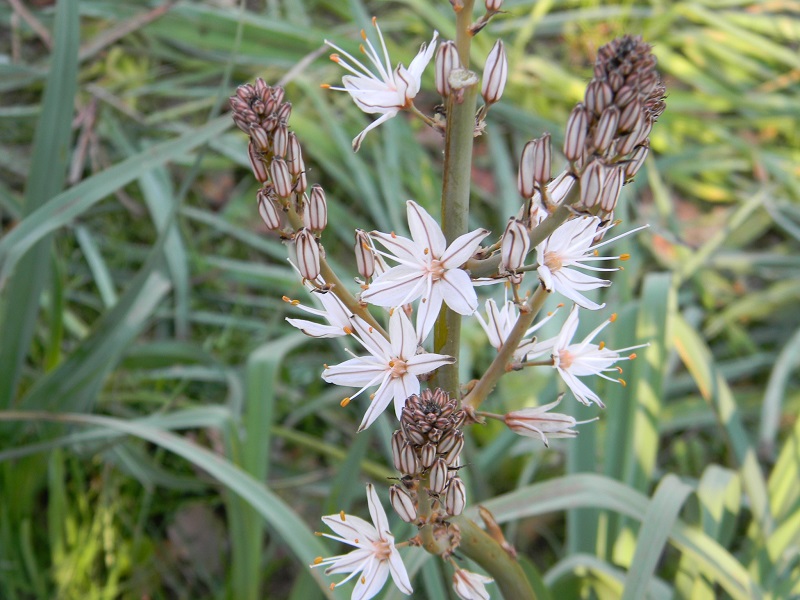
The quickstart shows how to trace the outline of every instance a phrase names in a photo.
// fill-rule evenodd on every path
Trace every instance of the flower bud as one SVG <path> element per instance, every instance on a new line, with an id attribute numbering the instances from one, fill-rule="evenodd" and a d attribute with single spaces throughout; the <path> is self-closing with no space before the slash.
<path id="1" fill-rule="evenodd" d="M 421 469 L 416 453 L 411 445 L 406 441 L 402 446 L 400 452 L 400 467 L 398 470 L 402 473 L 408 475 L 416 475 Z"/>
<path id="2" fill-rule="evenodd" d="M 455 69 L 461 68 L 461 64 L 456 45 L 453 41 L 445 41 L 439 47 L 436 55 L 435 64 L 435 83 L 437 91 L 442 97 L 448 97 L 450 93 L 451 89 L 449 81 L 449 75 Z"/>
<path id="3" fill-rule="evenodd" d="M 451 479 L 446 491 L 444 506 L 447 513 L 453 516 L 460 515 L 464 510 L 466 503 L 466 492 L 464 484 L 460 477 L 455 476 Z"/>
<path id="4" fill-rule="evenodd" d="M 481 93 L 486 104 L 490 105 L 500 100 L 506 84 L 508 69 L 507 59 L 502 40 L 498 40 L 490 52 L 487 58 L 483 73 Z"/>
<path id="5" fill-rule="evenodd" d="M 584 208 L 592 208 L 598 201 L 603 187 L 604 179 L 603 166 L 596 160 L 592 160 L 584 169 L 580 179 L 580 201 Z"/>
<path id="6" fill-rule="evenodd" d="M 272 161 L 270 167 L 271 179 L 276 192 L 281 198 L 288 198 L 292 193 L 292 178 L 285 161 L 281 158 L 275 157 Z"/>
<path id="7" fill-rule="evenodd" d="M 320 255 L 319 244 L 309 229 L 303 228 L 296 233 L 294 238 L 297 256 L 297 267 L 303 279 L 314 280 L 320 275 Z"/>
<path id="8" fill-rule="evenodd" d="M 606 81 L 594 80 L 588 84 L 585 96 L 585 105 L 587 109 L 597 115 L 600 115 L 605 108 L 610 105 L 613 99 L 613 92 L 610 85 Z"/>
<path id="9" fill-rule="evenodd" d="M 263 188 L 257 192 L 257 198 L 258 212 L 268 229 L 272 231 L 280 229 L 283 223 L 282 212 L 275 201 L 274 196 L 274 191 L 270 188 L 267 189 Z"/>
<path id="10" fill-rule="evenodd" d="M 263 152 L 269 150 L 269 138 L 267 132 L 263 128 L 256 124 L 253 124 L 250 128 L 248 132 L 257 149 Z"/>
<path id="11" fill-rule="evenodd" d="M 285 94 L 285 89 L 281 86 L 276 86 L 271 89 L 271 96 L 275 106 L 281 105 L 283 101 Z"/>
<path id="12" fill-rule="evenodd" d="M 523 222 L 513 217 L 509 221 L 501 239 L 501 263 L 505 272 L 514 273 L 524 265 L 525 260 L 530 248 L 530 239 L 527 228 Z"/>
<path id="13" fill-rule="evenodd" d="M 429 484 L 430 490 L 434 493 L 439 494 L 443 492 L 448 480 L 448 467 L 444 459 L 440 458 L 437 458 L 430 471 L 429 478 Z"/>
<path id="14" fill-rule="evenodd" d="M 356 229 L 354 250 L 356 258 L 357 271 L 363 277 L 368 280 L 372 277 L 375 271 L 375 256 L 372 250 L 369 238 L 367 233 L 360 229 Z"/>
<path id="15" fill-rule="evenodd" d="M 288 148 L 288 129 L 284 123 L 280 123 L 275 129 L 273 133 L 273 152 L 276 157 L 285 158 Z"/>
<path id="16" fill-rule="evenodd" d="M 504 0 L 485 0 L 485 7 L 488 12 L 496 12 L 500 11 Z"/>
<path id="17" fill-rule="evenodd" d="M 403 445 L 405 442 L 404 436 L 400 430 L 395 430 L 391 439 L 391 446 L 393 463 L 396 470 L 401 471 L 401 452 Z"/>
<path id="18" fill-rule="evenodd" d="M 457 431 L 455 443 L 445 456 L 445 460 L 448 465 L 452 467 L 454 466 L 458 466 L 457 462 L 464 445 L 464 439 L 462 431 Z"/>
<path id="19" fill-rule="evenodd" d="M 454 447 L 457 441 L 458 435 L 458 430 L 451 429 L 437 444 L 437 453 L 445 455 Z"/>
<path id="20" fill-rule="evenodd" d="M 252 141 L 248 144 L 248 154 L 254 175 L 260 183 L 265 183 L 269 178 L 267 169 L 262 159 L 261 153 L 256 149 Z"/>
<path id="21" fill-rule="evenodd" d="M 605 109 L 601 115 L 596 127 L 592 143 L 593 150 L 599 152 L 603 152 L 609 148 L 616 135 L 619 118 L 619 110 L 613 105 Z"/>
<path id="22" fill-rule="evenodd" d="M 286 156 L 288 169 L 293 176 L 297 176 L 305 171 L 305 166 L 302 154 L 302 149 L 298 140 L 293 131 L 288 134 L 288 146 Z"/>
<path id="23" fill-rule="evenodd" d="M 393 508 L 404 522 L 413 523 L 417 518 L 417 511 L 414 501 L 409 494 L 398 485 L 394 484 L 390 489 L 390 502 Z"/>
<path id="24" fill-rule="evenodd" d="M 631 85 L 625 85 L 616 92 L 614 101 L 617 106 L 624 107 L 633 101 L 637 97 L 638 93 L 635 87 Z"/>
<path id="25" fill-rule="evenodd" d="M 427 469 L 432 466 L 436 458 L 436 451 L 435 447 L 431 443 L 427 442 L 422 447 L 419 452 L 419 459 L 422 466 Z"/>
<path id="26" fill-rule="evenodd" d="M 549 133 L 545 133 L 544 135 L 534 141 L 534 152 L 533 169 L 534 179 L 540 186 L 545 184 L 551 180 L 551 137 Z"/>
<path id="27" fill-rule="evenodd" d="M 485 584 L 493 582 L 492 578 L 488 577 L 462 569 L 456 569 L 453 576 L 453 588 L 457 596 L 462 600 L 488 600 L 490 597 L 489 593 L 485 588 Z"/>
<path id="28" fill-rule="evenodd" d="M 523 198 L 528 199 L 532 197 L 536 190 L 534 176 L 534 167 L 535 141 L 531 140 L 524 147 L 521 155 L 518 176 L 518 191 Z"/>
<path id="29" fill-rule="evenodd" d="M 510 430 L 519 435 L 529 437 L 540 437 L 546 447 L 548 444 L 547 435 L 560 438 L 577 436 L 577 432 L 572 428 L 578 424 L 574 417 L 565 414 L 548 412 L 558 404 L 563 396 L 563 393 L 556 401 L 542 406 L 527 408 L 507 413 L 504 418 L 506 424 Z"/>
<path id="30" fill-rule="evenodd" d="M 288 123 L 291 113 L 292 108 L 292 104 L 287 102 L 280 105 L 276 113 L 278 120 L 283 123 Z"/>
<path id="31" fill-rule="evenodd" d="M 304 193 L 308 187 L 308 183 L 305 171 L 302 171 L 296 178 L 292 190 L 300 194 Z"/>
<path id="32" fill-rule="evenodd" d="M 426 438 L 422 434 L 422 433 L 413 426 L 401 421 L 401 426 L 406 437 L 410 442 L 416 445 L 421 446 L 426 442 Z"/>
<path id="33" fill-rule="evenodd" d="M 633 152 L 630 158 L 625 165 L 625 172 L 626 180 L 632 179 L 644 163 L 645 160 L 649 151 L 649 147 L 648 144 L 643 144 L 636 147 Z"/>
<path id="34" fill-rule="evenodd" d="M 327 204 L 325 194 L 323 189 L 318 183 L 311 187 L 310 197 L 307 198 L 305 209 L 303 215 L 304 223 L 307 228 L 315 232 L 320 232 L 324 230 L 327 224 Z"/>
<path id="35" fill-rule="evenodd" d="M 566 128 L 565 139 L 563 151 L 568 160 L 574 161 L 581 157 L 585 149 L 585 145 L 589 124 L 587 111 L 582 104 L 577 104 L 571 113 Z"/>
<path id="36" fill-rule="evenodd" d="M 548 198 L 551 203 L 558 204 L 567 196 L 575 183 L 576 179 L 571 173 L 564 171 L 558 176 L 547 186 Z"/>
<path id="37" fill-rule="evenodd" d="M 642 113 L 642 107 L 640 102 L 637 99 L 636 101 L 628 103 L 621 112 L 619 120 L 618 127 L 621 132 L 628 132 L 634 129 Z"/>
<path id="38" fill-rule="evenodd" d="M 624 183 L 624 168 L 616 166 L 610 168 L 606 174 L 605 181 L 599 200 L 600 207 L 605 213 L 609 213 L 613 211 L 615 207 Z"/>

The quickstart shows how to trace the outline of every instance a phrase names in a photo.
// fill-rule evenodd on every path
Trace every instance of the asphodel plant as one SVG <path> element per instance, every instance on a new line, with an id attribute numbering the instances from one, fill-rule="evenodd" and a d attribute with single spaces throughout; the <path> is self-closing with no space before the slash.
<path id="1" fill-rule="evenodd" d="M 469 501 L 463 481 L 461 452 L 469 426 L 496 418 L 516 434 L 542 439 L 576 436 L 579 422 L 568 414 L 554 412 L 564 394 L 540 405 L 498 414 L 482 409 L 499 380 L 506 372 L 527 369 L 555 369 L 577 402 L 605 406 L 590 384 L 595 375 L 622 383 L 620 362 L 635 358 L 634 348 L 612 349 L 595 339 L 616 317 L 612 314 L 583 339 L 575 339 L 581 312 L 607 310 L 585 294 L 612 284 L 601 275 L 628 257 L 600 253 L 619 237 L 606 237 L 615 225 L 614 210 L 622 188 L 633 179 L 648 154 L 650 130 L 664 109 L 664 92 L 650 47 L 638 37 L 626 36 L 601 46 L 584 99 L 570 113 L 560 154 L 553 151 L 550 134 L 531 140 L 521 152 L 518 176 L 520 207 L 501 232 L 468 228 L 473 140 L 485 133 L 487 113 L 502 97 L 509 70 L 503 42 L 496 41 L 480 74 L 470 69 L 470 42 L 501 10 L 501 0 L 486 0 L 484 13 L 476 19 L 471 0 L 452 0 L 457 38 L 441 42 L 436 31 L 408 66 L 392 63 L 377 20 L 373 20 L 378 45 L 362 30 L 359 58 L 346 50 L 348 43 L 325 42 L 336 51 L 330 57 L 346 71 L 341 86 L 323 86 L 349 95 L 362 111 L 379 116 L 352 140 L 356 152 L 372 129 L 403 111 L 441 133 L 444 160 L 440 214 L 433 216 L 414 200 L 407 201 L 408 234 L 355 229 L 353 271 L 336 274 L 326 260 L 327 196 L 320 185 L 309 185 L 301 144 L 290 128 L 291 105 L 284 99 L 284 90 L 260 80 L 240 87 L 231 99 L 234 121 L 250 138 L 248 149 L 254 175 L 261 185 L 255 202 L 266 227 L 288 241 L 291 261 L 315 306 L 284 297 L 304 318 L 287 318 L 288 323 L 314 338 L 349 337 L 353 358 L 321 369 L 324 381 L 344 388 L 342 407 L 361 397 L 366 408 L 358 432 L 368 428 L 391 404 L 397 425 L 390 442 L 398 480 L 385 491 L 366 485 L 371 522 L 343 512 L 321 518 L 333 533 L 320 534 L 353 547 L 348 553 L 312 561 L 331 575 L 346 575 L 331 586 L 353 585 L 352 598 L 373 598 L 390 579 L 406 595 L 414 589 L 397 548 L 406 545 L 439 557 L 452 567 L 454 591 L 463 599 L 488 598 L 491 592 L 515 600 L 535 597 L 530 584 L 489 513 L 482 511 L 485 530 L 462 514 Z M 479 379 L 459 382 L 458 365 L 462 318 L 476 317 L 497 355 Z M 425 70 L 432 61 L 442 106 L 432 115 L 415 104 Z M 418 527 L 412 539 L 395 542 L 380 498 L 384 496 L 401 519 Z M 534 334 L 546 321 L 562 322 L 559 334 L 540 340 Z M 547 297 L 558 296 L 564 309 L 540 314 Z M 467 571 L 462 558 L 471 558 L 484 572 Z M 556 163 L 564 163 L 560 173 L 552 174 Z"/>

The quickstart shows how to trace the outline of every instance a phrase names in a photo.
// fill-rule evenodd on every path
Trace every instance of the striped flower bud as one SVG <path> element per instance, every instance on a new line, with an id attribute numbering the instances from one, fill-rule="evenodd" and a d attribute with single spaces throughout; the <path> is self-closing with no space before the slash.
<path id="1" fill-rule="evenodd" d="M 268 229 L 272 231 L 280 229 L 283 224 L 282 212 L 275 201 L 274 196 L 274 192 L 270 189 L 263 188 L 258 191 L 257 196 L 258 212 Z"/>
<path id="2" fill-rule="evenodd" d="M 630 103 L 637 97 L 638 93 L 637 89 L 631 85 L 625 85 L 616 92 L 615 97 L 615 105 L 622 107 L 626 106 Z"/>
<path id="3" fill-rule="evenodd" d="M 288 146 L 286 155 L 287 165 L 291 174 L 297 176 L 305 171 L 305 166 L 302 154 L 302 149 L 298 140 L 294 132 L 290 132 L 288 135 Z"/>
<path id="4" fill-rule="evenodd" d="M 448 465 L 452 467 L 454 466 L 458 466 L 458 459 L 462 450 L 464 446 L 464 440 L 463 433 L 458 430 L 456 439 L 453 447 L 449 450 L 445 456 L 445 460 Z"/>
<path id="5" fill-rule="evenodd" d="M 576 180 L 575 176 L 565 171 L 558 176 L 547 186 L 547 190 L 550 202 L 557 204 L 561 202 L 568 194 L 574 185 Z"/>
<path id="6" fill-rule="evenodd" d="M 609 213 L 613 211 L 620 195 L 624 182 L 624 168 L 616 166 L 607 170 L 604 184 L 599 199 L 600 209 L 606 213 Z"/>
<path id="7" fill-rule="evenodd" d="M 585 96 L 585 105 L 587 110 L 599 116 L 605 108 L 610 105 L 613 99 L 613 92 L 610 86 L 607 82 L 599 80 L 593 80 L 588 84 Z"/>
<path id="8" fill-rule="evenodd" d="M 488 12 L 496 12 L 500 11 L 503 4 L 503 0 L 485 0 L 485 7 Z"/>
<path id="9" fill-rule="evenodd" d="M 534 175 L 534 168 L 535 141 L 532 140 L 527 143 L 523 149 L 520 160 L 518 175 L 518 191 L 523 198 L 528 199 L 532 197 L 536 190 Z"/>
<path id="10" fill-rule="evenodd" d="M 632 179 L 644 163 L 645 160 L 649 151 L 649 144 L 643 144 L 636 147 L 633 152 L 630 158 L 625 165 L 625 174 L 626 180 Z"/>
<path id="11" fill-rule="evenodd" d="M 523 222 L 512 216 L 509 221 L 501 239 L 501 262 L 504 272 L 514 273 L 524 265 L 525 260 L 530 248 L 530 239 L 527 228 Z M 521 281 L 521 273 L 519 278 Z"/>
<path id="12" fill-rule="evenodd" d="M 631 131 L 634 129 L 643 111 L 641 103 L 637 100 L 626 104 L 620 115 L 618 126 L 619 130 L 624 133 Z"/>
<path id="13" fill-rule="evenodd" d="M 533 169 L 534 179 L 540 186 L 545 184 L 551 180 L 551 137 L 549 133 L 545 133 L 544 135 L 534 141 L 534 152 Z"/>
<path id="14" fill-rule="evenodd" d="M 297 267 L 303 279 L 310 280 L 314 280 L 320 275 L 320 254 L 319 245 L 312 232 L 306 228 L 301 228 L 295 235 L 294 239 L 296 248 L 297 260 Z"/>
<path id="15" fill-rule="evenodd" d="M 398 470 L 402 473 L 408 475 L 416 475 L 421 470 L 421 466 L 419 460 L 413 447 L 406 441 L 401 448 L 400 453 L 400 467 Z"/>
<path id="16" fill-rule="evenodd" d="M 282 158 L 286 156 L 288 148 L 289 136 L 288 129 L 285 123 L 280 123 L 275 129 L 273 133 L 273 152 L 275 156 Z"/>
<path id="17" fill-rule="evenodd" d="M 437 453 L 439 454 L 446 455 L 456 444 L 458 437 L 458 430 L 450 430 L 446 435 L 442 437 L 442 438 L 437 445 Z"/>
<path id="18" fill-rule="evenodd" d="M 358 273 L 367 280 L 371 278 L 375 271 L 375 266 L 376 262 L 374 253 L 373 253 L 368 235 L 364 230 L 357 229 L 355 235 L 355 242 L 354 249 L 356 260 L 356 264 Z"/>
<path id="19" fill-rule="evenodd" d="M 270 164 L 270 172 L 273 185 L 278 196 L 282 198 L 287 198 L 291 195 L 293 190 L 292 183 L 292 178 L 285 161 L 281 158 L 275 157 Z"/>
<path id="20" fill-rule="evenodd" d="M 460 477 L 453 477 L 449 483 L 445 497 L 444 507 L 448 514 L 455 516 L 460 515 L 464 510 L 466 503 L 466 492 L 464 484 Z"/>
<path id="21" fill-rule="evenodd" d="M 619 110 L 613 105 L 608 107 L 603 111 L 597 124 L 592 142 L 593 150 L 599 152 L 605 152 L 610 146 L 616 135 L 619 118 Z"/>
<path id="22" fill-rule="evenodd" d="M 260 183 L 264 183 L 269 180 L 269 177 L 267 169 L 262 159 L 261 153 L 257 150 L 252 141 L 248 144 L 248 154 L 254 175 Z"/>
<path id="23" fill-rule="evenodd" d="M 401 471 L 401 450 L 405 441 L 404 437 L 400 429 L 393 432 L 391 440 L 391 445 L 393 464 L 396 470 Z"/>
<path id="24" fill-rule="evenodd" d="M 589 126 L 589 121 L 586 108 L 582 104 L 578 104 L 572 111 L 567 124 L 563 151 L 567 159 L 571 161 L 578 160 L 582 155 L 585 149 L 585 144 Z"/>
<path id="25" fill-rule="evenodd" d="M 436 458 L 436 447 L 428 441 L 419 450 L 419 458 L 421 466 L 426 469 L 432 466 Z"/>
<path id="26" fill-rule="evenodd" d="M 503 93 L 506 83 L 508 71 L 507 59 L 502 40 L 498 40 L 488 55 L 485 65 L 483 74 L 481 92 L 483 98 L 488 106 L 499 101 Z"/>
<path id="27" fill-rule="evenodd" d="M 432 492 L 438 494 L 442 493 L 444 490 L 448 480 L 448 467 L 444 459 L 440 458 L 437 458 L 430 471 L 429 478 L 429 487 Z"/>
<path id="28" fill-rule="evenodd" d="M 442 97 L 448 97 L 451 91 L 449 80 L 450 73 L 455 69 L 460 69 L 461 65 L 456 44 L 452 41 L 445 41 L 439 47 L 436 55 L 435 64 L 435 83 L 437 91 Z"/>
<path id="29" fill-rule="evenodd" d="M 398 485 L 394 484 L 390 489 L 390 502 L 393 508 L 403 521 L 410 523 L 416 522 L 417 517 L 417 511 L 414 501 L 409 494 Z"/>
<path id="30" fill-rule="evenodd" d="M 320 232 L 324 230 L 327 224 L 327 218 L 328 214 L 326 197 L 323 189 L 319 184 L 315 184 L 311 188 L 310 196 L 306 199 L 306 204 L 303 216 L 304 223 L 307 228 L 315 232 Z"/>
<path id="31" fill-rule="evenodd" d="M 293 191 L 301 194 L 305 192 L 308 186 L 308 182 L 306 172 L 302 171 L 296 178 L 293 187 Z"/>
<path id="32" fill-rule="evenodd" d="M 248 132 L 257 149 L 263 152 L 269 151 L 269 137 L 266 131 L 258 125 L 253 124 L 250 128 Z"/>
<path id="33" fill-rule="evenodd" d="M 283 123 L 288 123 L 291 113 L 292 108 L 292 104 L 287 102 L 280 105 L 278 109 L 275 114 L 279 121 Z"/>
<path id="34" fill-rule="evenodd" d="M 598 201 L 603 187 L 604 169 L 598 160 L 592 160 L 584 169 L 580 177 L 580 201 L 584 208 L 592 208 Z"/>

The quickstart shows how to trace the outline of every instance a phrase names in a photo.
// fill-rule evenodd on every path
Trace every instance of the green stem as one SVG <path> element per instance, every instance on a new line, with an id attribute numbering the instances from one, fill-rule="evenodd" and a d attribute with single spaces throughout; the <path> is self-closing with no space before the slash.
<path id="1" fill-rule="evenodd" d="M 506 372 L 507 367 L 513 358 L 513 353 L 517 349 L 527 330 L 542 307 L 548 295 L 543 286 L 539 286 L 533 294 L 522 307 L 517 322 L 493 361 L 486 371 L 463 400 L 463 407 L 469 411 L 473 411 L 478 408 L 494 388 L 499 380 Z"/>
<path id="2" fill-rule="evenodd" d="M 461 534 L 461 540 L 458 550 L 469 558 L 479 564 L 493 577 L 503 596 L 507 600 L 536 600 L 536 596 L 520 564 L 514 559 L 487 533 L 471 520 L 462 516 L 452 518 L 452 522 L 459 526 Z"/>

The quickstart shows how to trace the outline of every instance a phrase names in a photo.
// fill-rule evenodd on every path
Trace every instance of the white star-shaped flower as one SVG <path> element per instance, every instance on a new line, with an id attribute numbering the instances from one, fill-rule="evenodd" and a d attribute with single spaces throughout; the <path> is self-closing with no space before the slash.
<path id="1" fill-rule="evenodd" d="M 338 586 L 359 575 L 351 597 L 352 600 L 367 600 L 374 597 L 383 587 L 390 573 L 395 584 L 404 594 L 409 595 L 413 592 L 407 572 L 394 542 L 394 538 L 391 534 L 387 517 L 373 485 L 367 484 L 367 498 L 372 524 L 356 516 L 346 515 L 343 511 L 338 514 L 321 517 L 323 521 L 337 535 L 323 534 L 321 535 L 357 548 L 349 553 L 328 558 L 317 557 L 312 567 L 327 566 L 325 571 L 326 575 L 349 573 L 348 577 L 333 586 Z"/>
<path id="2" fill-rule="evenodd" d="M 355 397 L 369 387 L 380 384 L 378 390 L 373 394 L 371 403 L 358 430 L 362 431 L 371 425 L 387 407 L 390 401 L 394 400 L 394 407 L 398 420 L 407 398 L 420 392 L 419 376 L 429 373 L 446 364 L 455 363 L 454 357 L 432 353 L 417 354 L 417 333 L 403 310 L 398 308 L 392 312 L 389 323 L 389 341 L 358 317 L 352 317 L 352 335 L 369 352 L 369 356 L 355 357 L 337 365 L 326 368 L 321 377 L 327 382 L 344 386 L 362 387 L 349 398 Z"/>
<path id="3" fill-rule="evenodd" d="M 485 229 L 478 229 L 458 237 L 448 247 L 443 233 L 437 222 L 416 202 L 409 200 L 407 204 L 407 217 L 412 240 L 392 233 L 371 232 L 371 237 L 385 247 L 389 252 L 386 256 L 399 263 L 382 274 L 362 293 L 361 299 L 372 304 L 387 307 L 402 306 L 418 298 L 422 298 L 417 310 L 416 325 L 420 342 L 424 340 L 432 328 L 443 302 L 454 311 L 464 316 L 474 314 L 478 304 L 477 297 L 469 274 L 460 268 L 475 253 L 481 242 L 490 232 Z"/>
<path id="4" fill-rule="evenodd" d="M 558 292 L 582 307 L 591 310 L 597 310 L 606 306 L 594 302 L 585 297 L 582 292 L 612 285 L 609 280 L 601 279 L 576 270 L 578 268 L 593 271 L 615 271 L 619 268 L 606 268 L 591 266 L 585 263 L 589 262 L 613 260 L 626 260 L 630 257 L 626 255 L 606 257 L 598 256 L 595 251 L 599 248 L 642 229 L 648 226 L 640 227 L 593 245 L 593 240 L 613 227 L 616 222 L 599 228 L 601 221 L 598 217 L 578 217 L 565 222 L 550 236 L 536 247 L 539 265 L 537 272 L 547 292 Z"/>
<path id="5" fill-rule="evenodd" d="M 493 582 L 492 578 L 463 569 L 456 569 L 453 576 L 453 589 L 461 600 L 489 600 L 490 596 L 484 585 Z"/>
<path id="6" fill-rule="evenodd" d="M 647 346 L 648 344 L 639 345 L 619 350 L 611 350 L 603 344 L 592 344 L 592 340 L 610 323 L 616 320 L 616 315 L 613 315 L 590 333 L 579 343 L 573 344 L 572 340 L 578 327 L 578 305 L 575 305 L 555 341 L 552 352 L 553 364 L 564 381 L 579 401 L 586 405 L 595 403 L 602 408 L 605 406 L 597 394 L 577 378 L 593 375 L 598 375 L 610 381 L 624 383 L 622 379 L 609 377 L 603 373 L 612 371 L 620 374 L 621 368 L 612 366 L 618 361 L 635 359 L 636 355 L 623 356 L 619 353 Z"/>
<path id="7" fill-rule="evenodd" d="M 590 421 L 577 422 L 575 418 L 565 414 L 548 412 L 559 404 L 563 395 L 562 393 L 554 402 L 536 407 L 529 407 L 507 413 L 504 417 L 505 423 L 513 432 L 523 436 L 532 437 L 540 437 L 545 446 L 549 445 L 547 436 L 554 438 L 576 437 L 578 432 L 572 428 L 579 424 L 586 423 Z"/>
<path id="8" fill-rule="evenodd" d="M 331 59 L 352 74 L 342 77 L 343 87 L 328 87 L 333 90 L 346 91 L 361 110 L 369 114 L 381 114 L 382 116 L 365 128 L 353 141 L 353 148 L 357 152 L 366 134 L 371 130 L 394 116 L 401 110 L 411 107 L 416 96 L 420 89 L 422 73 L 434 55 L 438 33 L 435 31 L 430 44 L 422 44 L 419 52 L 407 68 L 400 64 L 393 70 L 388 52 L 380 29 L 374 17 L 372 21 L 376 29 L 381 43 L 382 57 L 371 43 L 362 29 L 361 35 L 367 47 L 362 44 L 360 48 L 372 65 L 372 69 L 366 66 L 356 58 L 338 46 L 325 39 L 325 43 L 346 57 L 348 63 L 338 54 L 331 55 Z"/>

